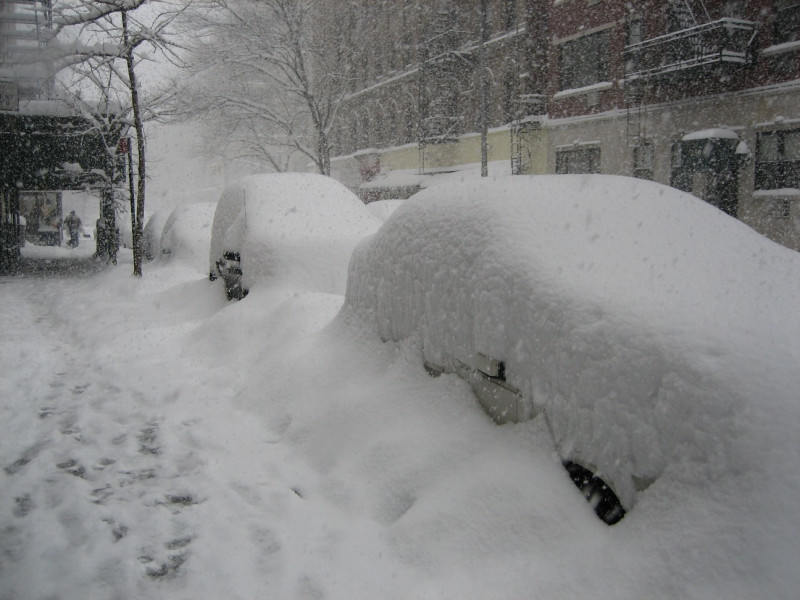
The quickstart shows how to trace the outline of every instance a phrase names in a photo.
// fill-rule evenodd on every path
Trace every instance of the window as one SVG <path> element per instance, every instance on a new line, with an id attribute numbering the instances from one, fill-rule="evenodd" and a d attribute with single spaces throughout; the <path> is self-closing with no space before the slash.
<path id="1" fill-rule="evenodd" d="M 683 161 L 682 146 L 680 142 L 676 142 L 672 144 L 671 159 L 671 168 L 679 168 L 683 166 Z"/>
<path id="2" fill-rule="evenodd" d="M 735 18 L 742 19 L 746 18 L 747 0 L 728 0 L 722 3 L 720 10 L 720 16 L 724 18 Z"/>
<path id="3" fill-rule="evenodd" d="M 505 5 L 505 30 L 513 29 L 516 25 L 517 21 L 517 0 L 506 0 Z"/>
<path id="4" fill-rule="evenodd" d="M 787 80 L 794 79 L 798 69 L 798 53 L 794 52 L 787 52 L 770 56 L 768 62 L 770 75 L 776 80 Z"/>
<path id="5" fill-rule="evenodd" d="M 608 80 L 609 75 L 608 56 L 609 33 L 608 30 L 585 36 L 562 44 L 560 50 L 560 90 L 579 88 Z"/>
<path id="6" fill-rule="evenodd" d="M 800 129 L 758 133 L 755 174 L 755 189 L 769 189 L 800 188 Z"/>
<path id="7" fill-rule="evenodd" d="M 789 220 L 791 216 L 791 200 L 784 198 L 775 198 L 765 201 L 764 208 L 764 212 L 767 218 L 775 220 Z"/>
<path id="8" fill-rule="evenodd" d="M 776 0 L 775 5 L 775 17 L 773 35 L 773 44 L 779 44 L 796 41 L 800 38 L 798 34 L 800 31 L 800 0 Z"/>
<path id="9" fill-rule="evenodd" d="M 518 112 L 518 94 L 517 89 L 518 77 L 516 71 L 511 67 L 505 74 L 503 82 L 503 96 L 502 100 L 503 120 L 506 123 L 513 121 L 516 117 Z"/>
<path id="10" fill-rule="evenodd" d="M 653 179 L 654 159 L 654 145 L 650 142 L 645 142 L 633 148 L 633 159 L 634 167 L 633 171 L 634 177 L 651 180 Z"/>
<path id="11" fill-rule="evenodd" d="M 640 44 L 643 40 L 643 17 L 637 13 L 629 16 L 627 24 L 627 33 L 626 44 L 629 45 Z"/>
<path id="12" fill-rule="evenodd" d="M 556 173 L 561 174 L 571 174 L 600 173 L 600 148 L 595 147 L 570 150 L 557 151 L 556 156 Z"/>

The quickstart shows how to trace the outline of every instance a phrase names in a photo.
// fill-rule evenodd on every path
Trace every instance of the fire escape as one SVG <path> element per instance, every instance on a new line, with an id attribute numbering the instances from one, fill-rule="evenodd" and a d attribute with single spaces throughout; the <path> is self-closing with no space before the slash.
<path id="1" fill-rule="evenodd" d="M 703 68 L 710 66 L 721 66 L 734 69 L 749 63 L 752 58 L 752 46 L 757 30 L 756 22 L 736 18 L 726 17 L 712 20 L 702 0 L 670 0 L 670 32 L 644 41 L 636 33 L 641 31 L 642 20 L 629 22 L 629 33 L 636 32 L 633 36 L 629 36 L 629 43 L 625 48 L 625 81 L 627 112 L 627 134 L 628 146 L 638 147 L 646 136 L 646 105 L 651 98 L 654 85 L 690 72 L 694 75 L 704 76 Z"/>
<path id="2" fill-rule="evenodd" d="M 36 56 L 49 42 L 53 34 L 52 13 L 52 0 L 0 0 L 0 83 L 5 111 L 13 108 L 5 108 L 5 104 L 14 104 L 20 99 L 46 99 L 51 93 L 52 68 L 48 65 L 36 61 Z"/>
<path id="3" fill-rule="evenodd" d="M 441 8 L 435 13 L 429 35 L 419 46 L 420 73 L 419 110 L 419 163 L 420 173 L 424 172 L 429 161 L 428 153 L 432 147 L 457 141 L 463 118 L 461 107 L 459 103 L 465 73 L 474 69 L 473 58 L 466 52 L 458 52 L 462 42 L 462 33 L 458 27 L 458 8 Z"/>
<path id="4" fill-rule="evenodd" d="M 510 129 L 511 155 L 511 166 L 512 174 L 516 175 L 530 173 L 532 162 L 531 151 L 534 146 L 546 114 L 546 98 L 545 94 L 521 93 L 517 99 L 517 113 Z"/>
<path id="5" fill-rule="evenodd" d="M 532 151 L 538 146 L 543 122 L 547 114 L 547 98 L 546 91 L 548 55 L 549 27 L 546 16 L 548 11 L 547 2 L 537 0 L 528 3 L 523 23 L 517 23 L 518 34 L 516 41 L 517 64 L 521 67 L 516 76 L 519 86 L 515 91 L 514 112 L 510 130 L 511 170 L 514 175 L 532 173 L 533 161 Z"/>

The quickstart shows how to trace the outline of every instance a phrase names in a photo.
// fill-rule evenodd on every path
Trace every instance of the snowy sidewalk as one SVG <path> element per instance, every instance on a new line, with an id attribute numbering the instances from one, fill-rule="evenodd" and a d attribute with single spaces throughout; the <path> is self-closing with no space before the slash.
<path id="1" fill-rule="evenodd" d="M 148 282 L 130 281 L 127 265 L 87 278 L 95 263 L 63 259 L 49 263 L 48 269 L 69 267 L 57 277 L 0 278 L 0 304 L 4 326 L 0 355 L 0 420 L 0 598 L 105 598 L 162 597 L 185 587 L 184 572 L 193 559 L 195 541 L 213 513 L 223 524 L 239 517 L 238 503 L 214 494 L 215 475 L 208 471 L 209 456 L 225 452 L 214 436 L 226 431 L 226 410 L 214 410 L 230 404 L 224 389 L 204 380 L 203 365 L 178 360 L 181 328 L 168 314 L 160 318 L 134 288 L 148 288 Z M 208 547 L 199 554 L 214 555 L 218 549 Z M 120 296 L 108 292 L 117 287 Z M 213 415 L 210 424 L 203 417 Z"/>

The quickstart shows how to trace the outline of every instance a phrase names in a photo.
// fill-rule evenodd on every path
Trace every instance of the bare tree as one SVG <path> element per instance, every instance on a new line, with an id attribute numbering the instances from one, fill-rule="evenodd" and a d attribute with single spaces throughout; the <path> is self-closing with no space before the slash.
<path id="1" fill-rule="evenodd" d="M 337 110 L 348 89 L 355 20 L 352 7 L 345 3 L 322 0 L 205 0 L 201 17 L 203 32 L 192 49 L 192 75 L 184 99 L 188 101 L 181 108 L 185 113 L 203 117 L 224 129 L 224 135 L 217 137 L 218 149 L 260 160 L 276 170 L 285 170 L 292 155 L 299 154 L 311 160 L 321 174 L 330 174 L 330 136 Z"/>
<path id="2" fill-rule="evenodd" d="M 159 93 L 144 96 L 136 68 L 143 62 L 158 55 L 177 62 L 179 45 L 175 36 L 180 32 L 172 31 L 189 5 L 187 1 L 171 0 L 64 0 L 53 3 L 53 21 L 58 37 L 49 45 L 44 58 L 54 64 L 57 71 L 70 67 L 73 71 L 72 89 L 85 96 L 91 96 L 94 89 L 95 98 L 108 100 L 120 88 L 125 94 L 115 94 L 120 101 L 118 120 L 131 128 L 135 137 L 137 180 L 135 198 L 131 196 L 134 274 L 141 277 L 143 252 L 142 235 L 145 201 L 146 169 L 146 154 L 145 121 L 158 118 L 158 106 L 165 96 Z M 116 250 L 116 239 L 107 238 Z M 111 228 L 107 234 L 112 237 L 115 231 Z"/>

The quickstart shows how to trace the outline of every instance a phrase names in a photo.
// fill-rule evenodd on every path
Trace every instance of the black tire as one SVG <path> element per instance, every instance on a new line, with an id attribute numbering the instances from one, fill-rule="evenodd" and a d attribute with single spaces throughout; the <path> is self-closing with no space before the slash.
<path id="1" fill-rule="evenodd" d="M 600 478 L 580 464 L 566 460 L 563 464 L 573 482 L 578 488 L 592 507 L 597 516 L 608 525 L 613 525 L 617 523 L 625 516 L 626 512 L 614 491 Z"/>

